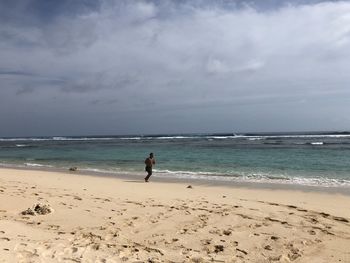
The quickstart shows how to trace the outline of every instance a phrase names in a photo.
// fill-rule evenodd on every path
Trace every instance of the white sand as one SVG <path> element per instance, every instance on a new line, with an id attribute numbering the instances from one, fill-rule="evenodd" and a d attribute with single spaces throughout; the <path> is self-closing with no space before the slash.
<path id="1" fill-rule="evenodd" d="M 67 173 L 6 169 L 0 169 L 0 262 L 193 262 L 350 262 L 350 197 L 338 194 L 279 190 L 264 190 L 211 186 L 194 186 L 191 190 L 184 183 L 145 183 L 140 181 L 88 176 Z M 20 215 L 21 212 L 39 202 L 50 205 L 54 211 L 45 215 Z"/>

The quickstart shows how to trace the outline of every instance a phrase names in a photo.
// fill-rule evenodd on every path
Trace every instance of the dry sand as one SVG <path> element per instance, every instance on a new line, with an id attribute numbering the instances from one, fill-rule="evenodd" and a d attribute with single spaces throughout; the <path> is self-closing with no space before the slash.
<path id="1" fill-rule="evenodd" d="M 262 190 L 243 188 L 196 185 L 189 189 L 185 183 L 163 183 L 155 182 L 145 183 L 140 181 L 52 172 L 0 169 L 0 262 L 316 262 L 350 262 L 350 196 L 337 194 L 280 190 Z M 53 210 L 47 214 L 22 215 L 21 212 L 38 203 L 49 205 Z"/>

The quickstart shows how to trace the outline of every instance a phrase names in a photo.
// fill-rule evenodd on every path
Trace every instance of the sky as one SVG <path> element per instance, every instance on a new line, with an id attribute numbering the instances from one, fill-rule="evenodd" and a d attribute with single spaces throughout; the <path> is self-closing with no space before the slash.
<path id="1" fill-rule="evenodd" d="M 294 0 L 215 0 L 114 0 L 1 0 L 0 5 L 0 136 L 106 135 L 180 133 L 239 132 L 304 131 L 319 131 L 350 130 L 350 1 Z"/>

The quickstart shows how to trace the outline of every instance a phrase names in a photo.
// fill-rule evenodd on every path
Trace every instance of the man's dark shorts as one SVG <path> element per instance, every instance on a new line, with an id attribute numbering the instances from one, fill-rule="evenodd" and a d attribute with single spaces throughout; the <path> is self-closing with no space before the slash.
<path id="1" fill-rule="evenodd" d="M 146 166 L 145 169 L 145 171 L 147 171 L 149 175 L 152 175 L 152 167 L 150 166 Z"/>

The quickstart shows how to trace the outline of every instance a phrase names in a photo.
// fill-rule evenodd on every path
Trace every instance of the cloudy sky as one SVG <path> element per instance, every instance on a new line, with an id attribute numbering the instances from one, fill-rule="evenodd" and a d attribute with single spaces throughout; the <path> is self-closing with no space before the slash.
<path id="1" fill-rule="evenodd" d="M 350 1 L 292 0 L 199 0 L 139 0 L 84 0 L 80 1 L 70 0 L 1 0 L 0 5 L 0 136 L 128 134 L 210 132 L 350 130 Z"/>

